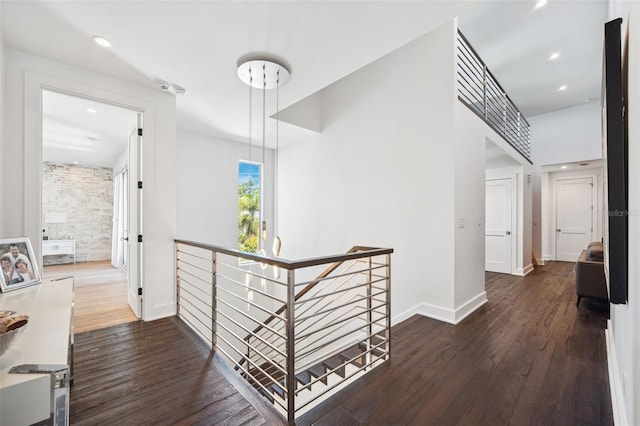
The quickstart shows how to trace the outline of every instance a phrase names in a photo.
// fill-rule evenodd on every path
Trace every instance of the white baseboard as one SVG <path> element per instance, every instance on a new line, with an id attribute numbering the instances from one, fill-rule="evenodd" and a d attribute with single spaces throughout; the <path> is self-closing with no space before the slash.
<path id="1" fill-rule="evenodd" d="M 611 320 L 608 320 L 607 328 L 605 332 L 607 355 L 610 389 L 611 398 L 614 421 L 614 425 L 626 426 L 628 424 L 626 416 L 626 408 L 624 398 L 623 389 L 618 368 L 618 363 L 615 350 L 614 337 L 611 332 L 612 328 Z"/>
<path id="2" fill-rule="evenodd" d="M 434 319 L 456 325 L 455 324 L 455 312 L 451 309 L 449 309 L 438 306 L 425 303 L 421 303 L 419 307 L 418 314 Z"/>
<path id="3" fill-rule="evenodd" d="M 482 306 L 483 305 L 488 302 L 486 291 L 484 291 L 465 303 L 460 307 L 456 309 L 454 314 L 455 320 L 455 324 L 459 323 Z"/>
<path id="4" fill-rule="evenodd" d="M 453 324 L 455 324 L 455 316 L 454 311 L 434 305 L 425 303 L 421 303 L 397 315 L 392 318 L 392 325 L 395 325 L 407 319 L 416 314 Z"/>
<path id="5" fill-rule="evenodd" d="M 542 256 L 542 260 L 543 262 L 552 261 L 554 260 L 553 256 L 549 254 L 545 254 Z"/>
<path id="6" fill-rule="evenodd" d="M 517 268 L 514 274 L 513 275 L 521 276 L 525 276 L 535 269 L 534 268 L 533 264 L 529 264 L 524 268 Z"/>
<path id="7" fill-rule="evenodd" d="M 419 304 L 399 314 L 392 317 L 391 320 L 391 325 L 393 326 L 406 320 L 413 316 L 413 315 L 420 314 L 420 305 L 422 304 Z"/>
<path id="8" fill-rule="evenodd" d="M 486 292 L 483 292 L 471 299 L 455 310 L 425 303 L 421 303 L 392 318 L 392 325 L 395 325 L 407 319 L 416 314 L 452 324 L 456 324 L 460 322 L 483 305 L 488 301 Z"/>

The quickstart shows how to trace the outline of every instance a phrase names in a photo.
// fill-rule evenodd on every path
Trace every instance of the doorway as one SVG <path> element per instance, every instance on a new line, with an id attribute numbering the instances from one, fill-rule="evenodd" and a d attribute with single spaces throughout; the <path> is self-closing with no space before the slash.
<path id="1" fill-rule="evenodd" d="M 512 273 L 512 187 L 513 183 L 511 178 L 486 180 L 485 205 L 485 271 L 505 273 L 509 274 Z"/>
<path id="2" fill-rule="evenodd" d="M 131 151 L 138 152 L 137 130 L 141 114 L 121 107 L 85 98 L 43 89 L 42 94 L 42 160 L 43 276 L 49 278 L 63 274 L 75 276 L 75 317 L 76 333 L 136 320 L 141 317 L 141 303 L 137 294 L 134 301 L 129 295 L 132 285 L 138 290 L 139 282 L 136 265 L 130 263 L 138 261 L 137 256 L 131 256 L 125 232 L 137 229 L 137 209 L 131 214 L 130 185 L 129 173 L 139 170 L 137 154 L 131 158 Z M 75 264 L 70 264 L 68 255 L 47 251 L 47 247 L 56 246 L 55 241 L 67 242 L 72 240 Z M 131 148 L 131 134 L 136 134 Z M 49 221 L 50 217 L 66 220 Z M 133 217 L 134 227 L 129 223 Z"/>
<path id="3" fill-rule="evenodd" d="M 593 176 L 568 179 L 554 179 L 555 209 L 555 234 L 556 260 L 574 262 L 580 254 L 594 238 L 594 206 L 596 198 L 596 188 Z"/>

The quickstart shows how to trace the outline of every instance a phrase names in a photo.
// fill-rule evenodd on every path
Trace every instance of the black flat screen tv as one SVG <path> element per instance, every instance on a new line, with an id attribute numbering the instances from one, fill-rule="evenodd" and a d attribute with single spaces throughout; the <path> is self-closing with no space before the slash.
<path id="1" fill-rule="evenodd" d="M 606 191 L 608 228 L 607 235 L 608 280 L 610 303 L 623 304 L 627 303 L 628 285 L 628 168 L 627 127 L 625 117 L 627 102 L 627 58 L 622 56 L 621 24 L 623 19 L 619 18 L 605 24 L 603 68 L 603 94 L 602 99 L 603 115 L 603 146 L 606 162 Z M 624 49 L 625 57 L 629 49 Z"/>

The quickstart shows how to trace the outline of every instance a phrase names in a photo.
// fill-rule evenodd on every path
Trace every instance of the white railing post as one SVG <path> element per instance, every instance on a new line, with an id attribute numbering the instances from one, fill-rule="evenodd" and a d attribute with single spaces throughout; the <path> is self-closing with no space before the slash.
<path id="1" fill-rule="evenodd" d="M 287 292 L 286 322 L 287 330 L 286 334 L 287 338 L 287 364 L 286 368 L 287 406 L 287 418 L 290 425 L 295 425 L 295 322 L 295 270 L 287 270 Z"/>

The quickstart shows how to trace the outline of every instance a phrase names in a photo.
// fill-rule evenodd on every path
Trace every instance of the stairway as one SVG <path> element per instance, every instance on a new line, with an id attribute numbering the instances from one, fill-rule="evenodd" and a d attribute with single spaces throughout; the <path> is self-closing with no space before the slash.
<path id="1" fill-rule="evenodd" d="M 334 374 L 343 379 L 348 373 L 349 365 L 359 369 L 366 364 L 367 346 L 365 342 L 360 342 L 349 347 L 304 370 L 296 375 L 296 385 L 301 387 L 315 381 L 314 385 L 322 384 L 327 386 L 329 377 Z M 284 367 L 269 363 L 264 363 L 259 366 L 265 373 L 256 368 L 249 370 L 250 375 L 248 381 L 260 394 L 273 404 L 275 397 L 285 399 L 285 375 L 282 371 Z M 387 341 L 383 335 L 372 335 L 371 340 L 371 355 L 377 358 L 384 357 L 385 353 L 383 343 Z M 278 382 L 274 383 L 264 373 L 268 374 Z"/>

